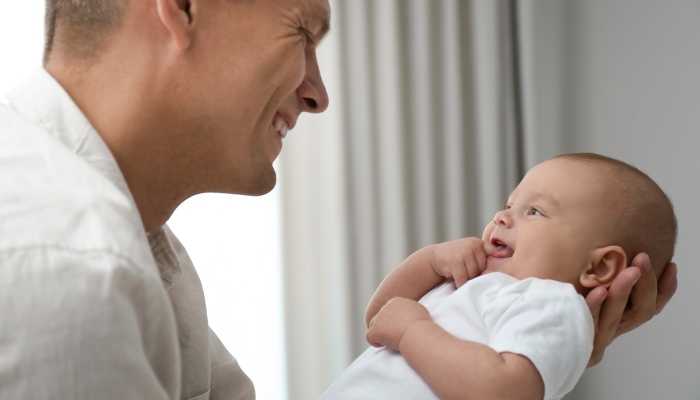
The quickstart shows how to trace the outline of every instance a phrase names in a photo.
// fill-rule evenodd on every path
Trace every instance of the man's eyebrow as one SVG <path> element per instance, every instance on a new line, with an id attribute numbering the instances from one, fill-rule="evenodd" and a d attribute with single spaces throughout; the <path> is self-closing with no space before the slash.
<path id="1" fill-rule="evenodd" d="M 330 30 L 330 23 L 329 19 L 324 19 L 323 25 L 319 31 L 319 35 L 321 40 L 325 37 Z"/>
<path id="2" fill-rule="evenodd" d="M 313 18 L 321 21 L 322 25 L 317 34 L 316 34 L 319 38 L 319 42 L 325 37 L 330 30 L 330 13 L 326 10 L 320 8 L 314 8 L 312 12 L 313 12 Z"/>

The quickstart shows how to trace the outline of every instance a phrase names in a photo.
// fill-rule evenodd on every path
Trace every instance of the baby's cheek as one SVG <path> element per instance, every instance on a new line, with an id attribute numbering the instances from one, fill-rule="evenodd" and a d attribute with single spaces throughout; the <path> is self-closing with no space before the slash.
<path id="1" fill-rule="evenodd" d="M 566 261 L 567 257 L 561 253 L 552 253 L 544 252 L 532 257 L 526 268 L 529 271 L 524 271 L 528 276 L 543 279 L 548 279 L 560 281 L 568 281 L 569 274 L 567 270 Z"/>
<path id="2" fill-rule="evenodd" d="M 490 243 L 492 233 L 495 228 L 495 224 L 492 220 L 485 228 L 485 229 L 482 236 L 482 240 Z"/>

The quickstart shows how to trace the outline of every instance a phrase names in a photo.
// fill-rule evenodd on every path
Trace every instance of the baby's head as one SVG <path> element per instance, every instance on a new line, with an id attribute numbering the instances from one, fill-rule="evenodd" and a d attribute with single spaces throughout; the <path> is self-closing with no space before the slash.
<path id="1" fill-rule="evenodd" d="M 677 232 L 677 223 L 671 202 L 655 182 L 639 170 L 623 162 L 595 154 L 581 153 L 564 155 L 544 162 L 531 169 L 510 196 L 505 209 L 497 213 L 492 222 L 486 227 L 483 238 L 492 254 L 488 259 L 485 273 L 499 271 L 520 279 L 534 277 L 572 283 L 579 293 L 585 294 L 596 286 L 609 286 L 620 271 L 628 266 L 634 256 L 642 251 L 648 254 L 657 277 L 673 256 Z"/>

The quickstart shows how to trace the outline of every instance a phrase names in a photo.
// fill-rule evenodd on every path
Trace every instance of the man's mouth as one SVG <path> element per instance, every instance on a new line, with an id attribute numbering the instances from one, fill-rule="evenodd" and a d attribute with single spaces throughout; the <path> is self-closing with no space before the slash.
<path id="1" fill-rule="evenodd" d="M 491 242 L 496 246 L 491 256 L 497 258 L 509 258 L 513 256 L 514 250 L 512 249 L 503 242 L 497 239 Z"/>
<path id="2" fill-rule="evenodd" d="M 282 118 L 276 115 L 273 119 L 273 126 L 274 128 L 277 132 L 280 137 L 284 139 L 286 136 L 289 129 L 289 127 L 286 121 Z"/>

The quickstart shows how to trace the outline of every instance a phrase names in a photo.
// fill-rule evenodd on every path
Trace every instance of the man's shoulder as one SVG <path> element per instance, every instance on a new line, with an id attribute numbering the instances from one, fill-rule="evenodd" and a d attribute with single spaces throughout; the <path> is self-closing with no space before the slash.
<path id="1" fill-rule="evenodd" d="M 104 251 L 138 261 L 150 255 L 138 212 L 129 197 L 81 158 L 64 146 L 40 126 L 24 118 L 5 105 L 0 107 L 0 194 L 0 251 L 13 249 L 36 247 L 53 247 L 74 251 Z"/>

